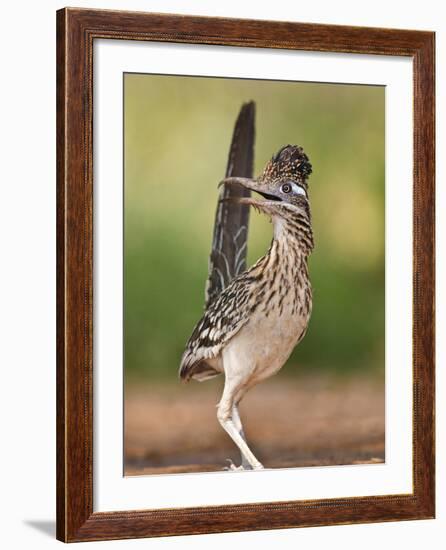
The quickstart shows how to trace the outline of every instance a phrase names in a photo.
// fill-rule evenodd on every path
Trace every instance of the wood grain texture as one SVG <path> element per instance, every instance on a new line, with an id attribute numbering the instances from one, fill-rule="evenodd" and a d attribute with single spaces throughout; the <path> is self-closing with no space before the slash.
<path id="1" fill-rule="evenodd" d="M 57 12 L 57 535 L 62 541 L 81 541 L 323 525 L 428 518 L 434 517 L 434 149 L 434 34 L 430 32 L 170 15 L 74 9 L 67 8 Z M 319 51 L 410 56 L 414 64 L 414 255 L 413 391 L 414 399 L 413 434 L 413 494 L 398 495 L 176 509 L 93 513 L 93 460 L 92 327 L 93 266 L 92 93 L 93 41 L 98 38 L 195 43 Z"/>

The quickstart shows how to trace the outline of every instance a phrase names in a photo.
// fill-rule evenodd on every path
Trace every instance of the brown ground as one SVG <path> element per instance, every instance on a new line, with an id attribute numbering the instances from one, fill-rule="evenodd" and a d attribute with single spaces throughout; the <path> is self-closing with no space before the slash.
<path id="1" fill-rule="evenodd" d="M 336 379 L 328 377 L 290 379 L 283 375 L 263 383 L 250 391 L 241 403 L 240 411 L 248 442 L 255 455 L 267 467 L 287 467 L 384 462 L 384 386 L 375 379 L 360 378 Z M 131 475 L 210 471 L 221 471 L 229 457 L 238 465 L 240 461 L 237 449 L 216 419 L 216 404 L 221 393 L 222 379 L 200 383 L 157 385 L 145 385 L 127 384 L 125 395 L 125 475 Z"/>

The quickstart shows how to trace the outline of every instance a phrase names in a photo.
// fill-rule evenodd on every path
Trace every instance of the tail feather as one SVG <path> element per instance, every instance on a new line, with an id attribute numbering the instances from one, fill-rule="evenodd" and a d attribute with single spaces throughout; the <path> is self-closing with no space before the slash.
<path id="1" fill-rule="evenodd" d="M 212 247 L 209 262 L 209 273 L 206 288 L 206 308 L 235 277 L 246 270 L 248 228 L 249 224 L 249 206 L 231 201 L 222 202 L 221 199 L 228 199 L 250 196 L 250 191 L 242 187 L 228 186 L 223 186 L 220 195 L 215 217 Z M 255 128 L 255 103 L 251 101 L 242 105 L 235 125 L 227 163 L 226 177 L 253 177 L 253 171 Z"/>
<path id="2" fill-rule="evenodd" d="M 231 201 L 221 202 L 221 199 L 230 199 L 250 196 L 250 191 L 244 188 L 222 186 L 215 216 L 212 246 L 209 262 L 209 273 L 205 291 L 206 309 L 212 303 L 237 275 L 246 270 L 247 242 L 249 219 L 249 206 Z M 251 101 L 242 105 L 235 125 L 230 148 L 226 172 L 226 176 L 253 177 L 253 167 L 255 131 L 255 103 Z M 193 378 L 200 381 L 216 376 L 222 372 L 213 367 L 208 360 L 210 355 L 203 357 L 199 346 L 192 345 L 199 335 L 195 332 L 201 328 L 198 324 L 188 342 L 180 364 L 179 375 L 180 379 L 187 381 Z"/>
<path id="3" fill-rule="evenodd" d="M 180 379 L 187 382 L 192 379 L 202 381 L 217 376 L 222 373 L 210 365 L 204 360 L 195 360 L 186 352 L 183 356 L 179 371 L 179 375 Z"/>

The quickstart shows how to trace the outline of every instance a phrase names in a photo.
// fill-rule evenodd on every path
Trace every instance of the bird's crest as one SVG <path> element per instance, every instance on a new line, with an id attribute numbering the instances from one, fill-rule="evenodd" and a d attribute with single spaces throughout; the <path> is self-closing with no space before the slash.
<path id="1" fill-rule="evenodd" d="M 261 177 L 262 180 L 266 180 L 273 181 L 279 179 L 291 179 L 298 182 L 306 188 L 308 187 L 307 178 L 312 172 L 312 166 L 302 147 L 294 145 L 286 145 L 279 150 L 271 159 L 267 164 Z"/>

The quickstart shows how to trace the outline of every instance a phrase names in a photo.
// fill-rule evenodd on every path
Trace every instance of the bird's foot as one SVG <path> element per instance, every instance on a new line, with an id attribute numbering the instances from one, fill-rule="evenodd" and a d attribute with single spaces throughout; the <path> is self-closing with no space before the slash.
<path id="1" fill-rule="evenodd" d="M 264 469 L 263 465 L 259 462 L 253 467 L 251 465 L 247 464 L 243 464 L 239 466 L 235 466 L 235 465 L 231 459 L 226 459 L 229 464 L 229 465 L 223 468 L 224 470 L 229 471 L 245 471 L 260 470 Z"/>
<path id="2" fill-rule="evenodd" d="M 228 461 L 228 466 L 224 467 L 223 470 L 228 471 L 243 471 L 246 469 L 242 466 L 244 465 L 236 466 L 231 459 L 226 459 L 227 463 Z"/>

